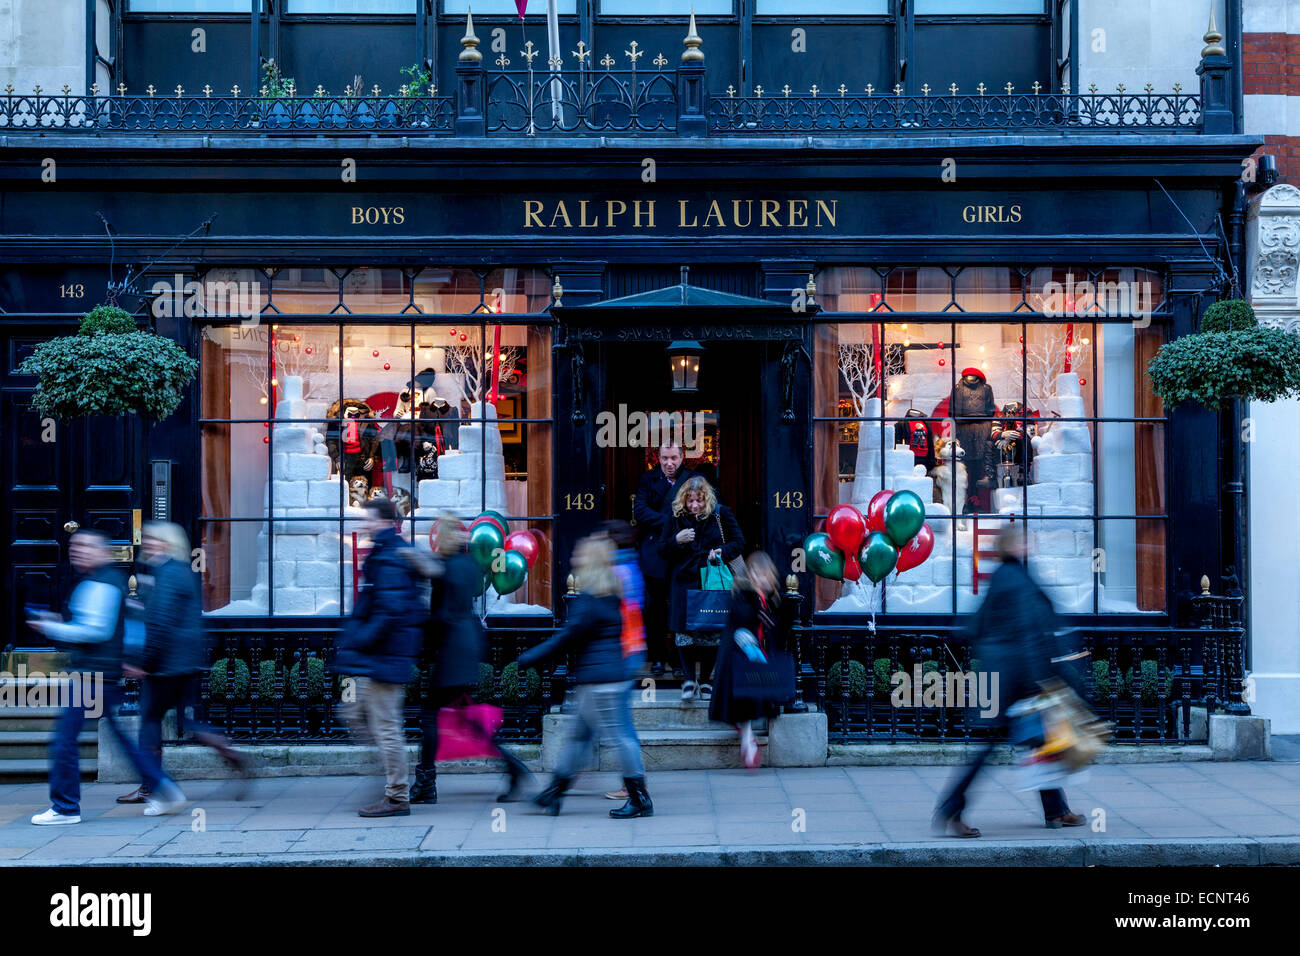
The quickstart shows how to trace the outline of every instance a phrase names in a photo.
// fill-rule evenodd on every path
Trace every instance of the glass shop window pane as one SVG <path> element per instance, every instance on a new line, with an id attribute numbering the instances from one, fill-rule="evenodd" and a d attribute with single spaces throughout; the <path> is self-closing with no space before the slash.
<path id="1" fill-rule="evenodd" d="M 965 267 L 956 276 L 956 301 L 963 310 L 970 312 L 1009 312 L 1017 310 L 1022 305 L 1021 276 L 1018 271 L 1005 267 Z"/>
<path id="2" fill-rule="evenodd" d="M 1046 14 L 1044 0 L 916 0 L 915 13 L 919 16 L 934 14 Z"/>
<path id="3" fill-rule="evenodd" d="M 484 302 L 491 313 L 535 313 L 544 311 L 550 303 L 552 283 L 546 273 L 535 269 L 511 267 L 493 270 L 484 278 Z"/>
<path id="4" fill-rule="evenodd" d="M 252 11 L 248 0 L 129 0 L 127 12 L 134 13 L 239 13 L 248 14 Z"/>
<path id="5" fill-rule="evenodd" d="M 350 312 L 362 314 L 397 313 L 410 306 L 411 279 L 403 270 L 364 267 L 351 270 L 342 281 L 344 304 Z"/>
<path id="6" fill-rule="evenodd" d="M 285 13 L 290 14 L 401 14 L 416 15 L 416 0 L 286 0 Z"/>
<path id="7" fill-rule="evenodd" d="M 1058 614 L 1089 614 L 1093 612 L 1095 581 L 1094 566 L 1095 541 L 1092 518 L 1079 516 L 1039 517 L 1031 516 L 1028 520 L 1015 522 L 1027 529 L 1028 569 L 1043 589 Z M 982 547 L 994 553 L 986 555 L 982 550 L 978 557 L 981 595 L 961 595 L 959 584 L 959 606 L 966 600 L 970 600 L 970 609 L 977 607 L 986 587 L 982 572 L 995 570 L 998 562 L 993 547 L 996 538 L 990 536 Z"/>
<path id="8" fill-rule="evenodd" d="M 696 15 L 729 15 L 733 13 L 733 0 L 599 0 L 601 15 L 667 16 L 688 16 L 693 10 Z"/>
<path id="9" fill-rule="evenodd" d="M 1096 563 L 1100 575 L 1099 610 L 1103 613 L 1165 612 L 1166 608 L 1166 555 L 1165 522 L 1161 520 L 1104 520 L 1099 522 L 1099 537 L 1097 542 Z"/>
<path id="10" fill-rule="evenodd" d="M 268 300 L 270 284 L 265 275 L 258 270 L 248 269 L 216 268 L 206 272 L 200 279 L 203 315 L 217 317 L 237 316 L 252 319 L 264 310 Z"/>
<path id="11" fill-rule="evenodd" d="M 514 0 L 444 0 L 443 13 L 449 15 L 457 14 L 464 15 L 471 6 L 475 15 L 507 15 L 517 19 L 518 11 Z M 526 16 L 545 17 L 547 10 L 546 0 L 528 0 L 526 8 Z M 557 0 L 557 11 L 559 15 L 574 15 L 577 11 L 577 0 Z"/>
<path id="12" fill-rule="evenodd" d="M 246 615 L 261 616 L 269 613 L 267 538 L 265 522 L 220 522 L 202 522 L 200 539 L 194 543 L 202 548 L 205 560 L 202 581 L 203 605 L 205 613 L 216 615 Z"/>
<path id="13" fill-rule="evenodd" d="M 1164 303 L 1164 291 L 1162 279 L 1158 274 L 1144 269 L 1129 267 L 1105 269 L 1094 293 L 1099 313 L 1114 317 L 1146 318 Z"/>
<path id="14" fill-rule="evenodd" d="M 868 312 L 883 308 L 884 286 L 882 277 L 875 269 L 855 266 L 832 266 L 821 270 L 816 276 L 817 300 L 823 311 L 850 312 Z"/>
<path id="15" fill-rule="evenodd" d="M 290 268 L 277 271 L 272 278 L 271 305 L 280 312 L 304 314 L 326 314 L 338 311 L 340 283 L 337 274 L 326 268 Z"/>
<path id="16" fill-rule="evenodd" d="M 771 15 L 887 15 L 889 11 L 888 0 L 819 0 L 811 9 L 805 0 L 757 0 L 756 14 L 760 16 Z"/>
<path id="17" fill-rule="evenodd" d="M 938 312 L 947 310 L 952 302 L 952 279 L 945 270 L 935 267 L 902 267 L 891 270 L 886 279 L 886 304 L 891 311 L 914 312 L 921 311 Z"/>
<path id="18" fill-rule="evenodd" d="M 440 268 L 432 267 L 421 271 L 415 278 L 415 305 L 423 312 L 434 314 L 457 314 L 466 315 L 478 309 L 483 300 L 482 281 L 477 273 L 467 269 Z"/>
<path id="19" fill-rule="evenodd" d="M 202 516 L 208 518 L 261 518 L 266 516 L 267 498 L 266 473 L 271 440 L 271 423 L 264 422 L 232 424 L 207 423 L 201 426 L 202 487 Z M 287 496 L 276 505 L 281 508 L 289 507 L 292 496 Z"/>

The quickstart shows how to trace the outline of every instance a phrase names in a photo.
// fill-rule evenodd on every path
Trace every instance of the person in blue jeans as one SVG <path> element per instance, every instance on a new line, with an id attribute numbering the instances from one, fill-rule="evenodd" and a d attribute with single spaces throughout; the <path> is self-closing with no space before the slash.
<path id="1" fill-rule="evenodd" d="M 135 767 L 151 794 L 144 813 L 151 816 L 176 812 L 186 801 L 177 784 L 164 776 L 156 756 L 141 750 L 115 717 L 124 696 L 121 686 L 126 592 L 125 574 L 112 566 L 106 535 L 89 529 L 74 533 L 69 546 L 70 562 L 80 578 L 69 599 L 69 621 L 60 620 L 57 615 L 47 614 L 29 624 L 57 645 L 72 648 L 74 677 L 67 687 L 70 702 L 60 718 L 50 752 L 50 780 L 51 808 L 30 818 L 34 825 L 64 825 L 80 823 L 80 775 L 78 738 L 88 717 L 105 717 L 122 750 Z"/>
<path id="2" fill-rule="evenodd" d="M 634 722 L 632 702 L 636 689 L 636 681 L 645 670 L 648 658 L 647 637 L 643 621 L 646 604 L 646 587 L 636 549 L 635 529 L 627 522 L 619 519 L 603 522 L 601 529 L 615 546 L 614 569 L 621 586 L 621 609 L 623 613 L 623 649 L 629 677 L 627 716 L 627 733 L 639 742 Z M 627 801 L 629 794 L 626 787 L 605 793 L 606 799 Z"/>

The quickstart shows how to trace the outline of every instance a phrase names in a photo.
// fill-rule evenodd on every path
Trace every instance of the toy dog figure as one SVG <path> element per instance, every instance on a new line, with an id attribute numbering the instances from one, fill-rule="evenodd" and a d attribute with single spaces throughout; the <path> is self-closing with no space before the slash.
<path id="1" fill-rule="evenodd" d="M 368 498 L 369 492 L 369 487 L 368 480 L 364 477 L 355 477 L 350 480 L 348 484 L 349 494 L 349 505 L 353 507 L 362 507 Z"/>
<path id="2" fill-rule="evenodd" d="M 401 517 L 408 517 L 411 513 L 411 496 L 409 491 L 404 488 L 395 488 L 391 497 L 397 514 Z"/>
<path id="3" fill-rule="evenodd" d="M 935 451 L 936 465 L 929 473 L 935 482 L 936 500 L 946 505 L 953 514 L 961 513 L 968 504 L 967 499 L 968 478 L 966 468 L 962 461 L 966 454 L 958 440 L 940 437 L 935 440 Z"/>

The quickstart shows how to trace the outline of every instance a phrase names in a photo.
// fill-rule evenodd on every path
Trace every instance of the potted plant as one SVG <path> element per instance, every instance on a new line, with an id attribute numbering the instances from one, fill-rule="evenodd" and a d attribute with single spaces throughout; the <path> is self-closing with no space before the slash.
<path id="1" fill-rule="evenodd" d="M 408 125 L 426 128 L 430 126 L 430 110 L 426 108 L 432 87 L 432 77 L 430 72 L 417 64 L 403 68 L 400 72 L 408 78 L 408 82 L 402 86 L 403 94 L 399 101 L 400 110 L 402 118 Z"/>
<path id="2" fill-rule="evenodd" d="M 135 321 L 125 310 L 112 306 L 99 306 L 84 315 L 77 334 L 56 338 L 38 345 L 20 367 L 20 371 L 40 378 L 31 403 L 42 413 L 65 421 L 97 415 L 117 416 L 131 412 L 156 422 L 167 417 L 178 407 L 200 364 L 175 342 L 152 332 L 137 330 Z"/>
<path id="3" fill-rule="evenodd" d="M 1168 406 L 1193 401 L 1218 411 L 1234 399 L 1270 402 L 1300 394 L 1300 336 L 1284 330 L 1259 326 L 1251 306 L 1243 300 L 1225 300 L 1211 305 L 1203 316 L 1199 332 L 1179 338 L 1162 346 L 1148 365 L 1147 372 L 1153 390 Z"/>
<path id="4" fill-rule="evenodd" d="M 265 119 L 267 126 L 283 128 L 291 125 L 293 107 L 278 101 L 295 97 L 295 82 L 292 77 L 283 78 L 279 65 L 273 59 L 268 59 L 262 66 L 263 85 L 261 91 L 260 116 Z"/>

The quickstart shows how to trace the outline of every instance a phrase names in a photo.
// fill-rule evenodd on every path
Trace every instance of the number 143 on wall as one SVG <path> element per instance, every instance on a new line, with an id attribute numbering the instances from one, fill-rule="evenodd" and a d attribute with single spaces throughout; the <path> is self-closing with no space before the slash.
<path id="1" fill-rule="evenodd" d="M 774 508 L 779 509 L 802 509 L 804 506 L 804 494 L 800 491 L 789 491 L 785 492 L 773 492 L 774 504 Z"/>

